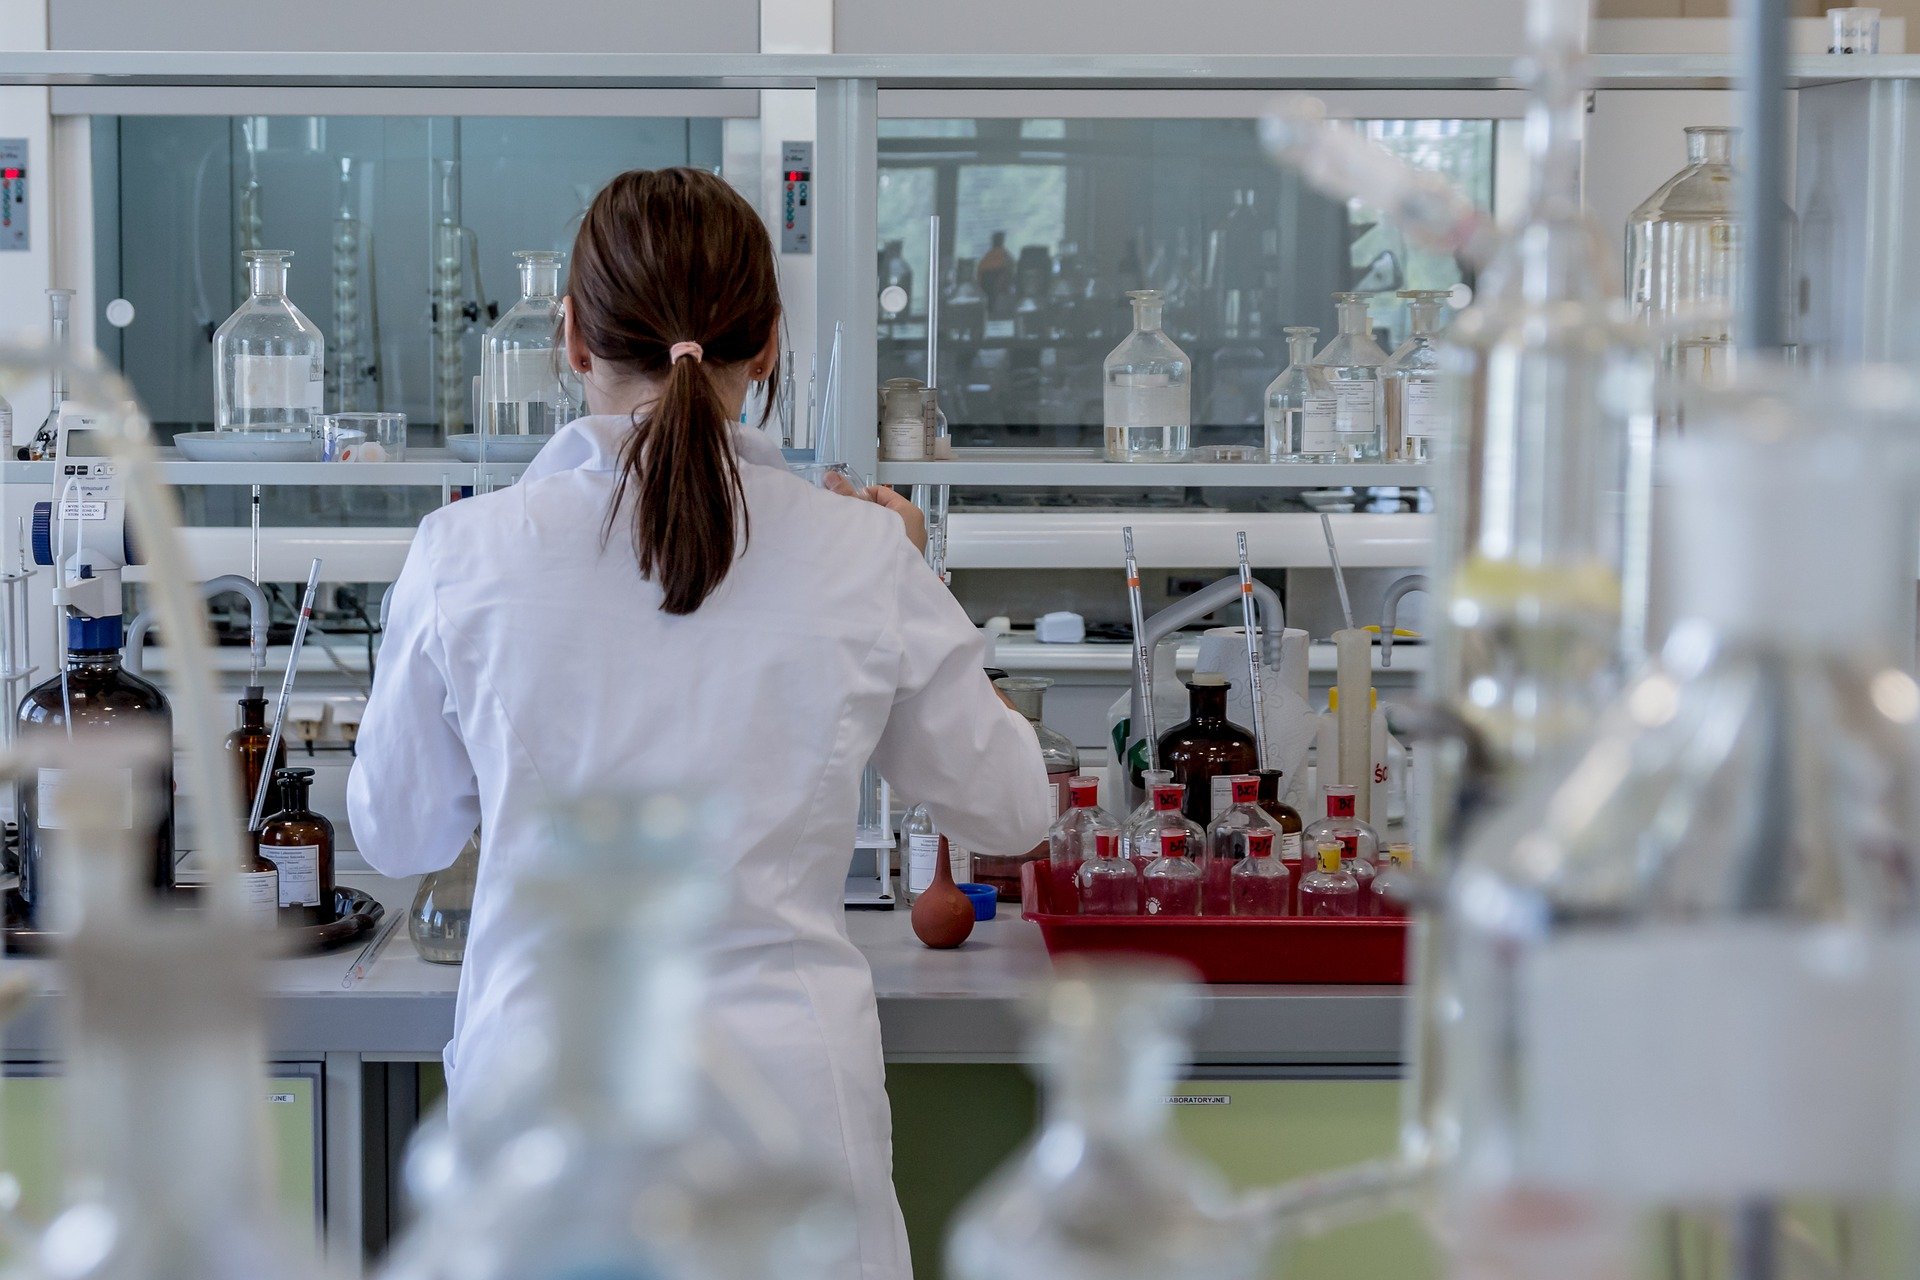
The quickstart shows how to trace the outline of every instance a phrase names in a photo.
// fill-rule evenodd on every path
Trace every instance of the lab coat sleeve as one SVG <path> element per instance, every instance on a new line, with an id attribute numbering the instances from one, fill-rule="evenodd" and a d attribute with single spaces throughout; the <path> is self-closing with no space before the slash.
<path id="1" fill-rule="evenodd" d="M 372 692 L 362 720 L 348 784 L 349 817 L 356 846 L 374 870 L 395 877 L 427 873 L 450 866 L 479 823 L 478 786 L 460 728 L 457 703 L 450 684 L 433 579 L 432 521 L 423 524 L 394 587 Z"/>
<path id="2" fill-rule="evenodd" d="M 1024 718 L 1004 705 L 983 671 L 984 643 L 962 608 L 905 539 L 899 539 L 896 573 L 899 664 L 894 703 L 873 758 L 880 773 L 905 802 L 926 804 L 940 831 L 957 844 L 979 853 L 1022 853 L 1045 839 L 1056 812 L 1035 733 Z"/>

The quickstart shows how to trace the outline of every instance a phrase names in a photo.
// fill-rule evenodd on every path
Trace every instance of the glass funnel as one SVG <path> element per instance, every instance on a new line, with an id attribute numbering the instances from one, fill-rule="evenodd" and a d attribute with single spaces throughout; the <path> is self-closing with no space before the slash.
<path id="1" fill-rule="evenodd" d="M 1339 332 L 1312 361 L 1325 379 L 1334 401 L 1334 461 L 1381 461 L 1385 453 L 1385 423 L 1381 400 L 1381 372 L 1389 357 L 1374 340 L 1369 313 L 1369 295 L 1345 292 L 1333 294 L 1339 319 Z"/>
<path id="2" fill-rule="evenodd" d="M 557 348 L 562 254 L 525 250 L 515 252 L 522 296 L 486 333 L 482 344 L 481 369 L 482 429 L 497 435 L 548 435 L 564 424 L 560 416 L 570 401 L 563 388 L 562 354 Z"/>
<path id="3" fill-rule="evenodd" d="M 1412 335 L 1392 356 L 1382 372 L 1387 423 L 1387 455 L 1397 461 L 1428 462 L 1447 435 L 1451 412 L 1449 389 L 1445 383 L 1437 337 L 1450 290 L 1402 290 L 1397 295 L 1407 301 Z"/>
<path id="4" fill-rule="evenodd" d="M 1167 1100 L 1187 1054 L 1183 1031 L 1197 1010 L 1184 971 L 1164 962 L 1117 960 L 1095 963 L 1062 962 L 1050 987 L 1030 1002 L 1031 1040 L 1045 1095 L 1041 1130 L 961 1208 L 948 1242 L 945 1273 L 957 1280 L 1238 1280 L 1262 1274 L 1264 1241 L 1232 1216 L 1233 1200 L 1217 1174 L 1180 1151 L 1169 1132 Z"/>
<path id="5" fill-rule="evenodd" d="M 1323 373 L 1312 363 L 1318 328 L 1312 326 L 1290 326 L 1285 329 L 1291 359 L 1286 369 L 1268 386 L 1265 395 L 1265 443 L 1268 462 L 1332 461 L 1338 458 L 1337 442 L 1333 435 L 1335 401 Z"/>
<path id="6" fill-rule="evenodd" d="M 386 1268 L 386 1277 L 494 1280 L 590 1275 L 672 1280 L 753 1280 L 770 1275 L 836 1279 L 854 1273 L 851 1211 L 815 1178 L 783 1159 L 777 1134 L 737 1124 L 705 1078 L 722 1058 L 703 1052 L 706 977 L 702 943 L 722 905 L 724 890 L 712 860 L 695 855 L 728 824 L 718 806 L 664 794 L 642 797 L 588 795 L 552 808 L 549 856 L 529 863 L 514 889 L 539 919 L 528 979 L 542 1022 L 514 1048 L 520 1056 L 456 1109 L 451 1140 L 443 1130 L 418 1163 L 441 1171 L 415 1180 L 429 1188 L 428 1204 Z"/>
<path id="7" fill-rule="evenodd" d="M 1920 1082 L 1920 786 L 1915 746 L 1920 690 L 1901 665 L 1912 653 L 1914 388 L 1903 379 L 1891 395 L 1857 393 L 1876 374 L 1853 368 L 1842 385 L 1757 384 L 1694 406 L 1687 437 L 1663 443 L 1662 466 L 1674 513 L 1666 553 L 1687 608 L 1657 660 L 1624 689 L 1562 767 L 1546 770 L 1472 838 L 1448 892 L 1451 991 L 1445 1124 L 1457 1142 L 1442 1220 L 1472 1225 L 1525 1200 L 1600 1225 L 1611 1211 L 1730 1242 L 1734 1257 L 1776 1256 L 1782 1269 L 1735 1269 L 1731 1275 L 1911 1275 L 1892 1243 L 1906 1209 L 1894 1210 L 1920 1151 L 1912 1123 Z M 1804 500 L 1845 476 L 1851 501 L 1836 506 Z M 1646 1087 L 1686 1079 L 1702 1087 Z"/>
<path id="8" fill-rule="evenodd" d="M 412 901 L 407 923 L 409 938 L 422 959 L 437 964 L 460 964 L 463 959 L 471 922 L 480 853 L 480 838 L 476 831 L 450 866 L 424 876 Z"/>
<path id="9" fill-rule="evenodd" d="M 1158 290 L 1130 290 L 1135 328 L 1108 356 L 1104 364 L 1105 457 L 1111 462 L 1184 462 L 1190 458 L 1191 430 L 1191 359 L 1161 330 L 1164 295 Z"/>
<path id="10" fill-rule="evenodd" d="M 250 295 L 216 331 L 213 339 L 216 376 L 216 427 L 220 429 L 308 430 L 321 412 L 325 373 L 325 345 L 322 333 L 288 298 L 286 290 L 291 250 L 248 250 L 241 255 L 247 264 Z"/>

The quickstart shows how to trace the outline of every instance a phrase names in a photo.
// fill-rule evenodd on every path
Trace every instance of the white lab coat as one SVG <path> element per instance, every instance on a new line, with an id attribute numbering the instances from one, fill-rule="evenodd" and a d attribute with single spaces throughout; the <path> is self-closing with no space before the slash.
<path id="1" fill-rule="evenodd" d="M 742 807 L 736 836 L 694 853 L 727 863 L 732 900 L 709 942 L 714 1030 L 746 1051 L 787 1102 L 812 1158 L 858 1205 L 862 1280 L 905 1280 L 911 1270 L 891 1175 L 891 1138 L 875 997 L 866 961 L 847 938 L 841 901 L 854 833 L 859 776 L 870 756 L 900 795 L 927 803 L 943 831 L 970 848 L 1021 850 L 1044 838 L 1052 799 L 1031 728 L 998 701 L 982 671 L 983 644 L 967 617 L 913 549 L 892 512 L 820 490 L 791 475 L 763 434 L 736 428 L 751 538 L 723 585 L 690 617 L 661 612 L 659 589 L 639 576 L 624 514 L 601 545 L 626 417 L 587 417 L 560 431 L 516 486 L 435 512 L 423 521 L 397 584 L 348 790 L 353 833 L 366 861 L 390 876 L 416 875 L 449 865 L 477 823 L 484 834 L 474 911 L 446 1063 L 456 1125 L 464 1096 L 504 1063 L 514 1040 L 534 1016 L 525 987 L 537 927 L 510 889 L 515 871 L 544 856 L 535 810 L 543 799 L 591 788 L 735 787 Z"/>

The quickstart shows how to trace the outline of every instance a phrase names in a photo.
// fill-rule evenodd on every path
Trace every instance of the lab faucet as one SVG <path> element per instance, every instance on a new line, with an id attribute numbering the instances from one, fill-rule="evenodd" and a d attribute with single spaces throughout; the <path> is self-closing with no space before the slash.
<path id="1" fill-rule="evenodd" d="M 1429 582 L 1425 574 L 1415 573 L 1403 576 L 1390 585 L 1384 596 L 1382 617 L 1380 650 L 1382 668 L 1391 667 L 1391 657 L 1400 602 L 1406 595 L 1416 591 L 1430 592 Z"/>
<path id="2" fill-rule="evenodd" d="M 201 595 L 206 601 L 231 591 L 246 597 L 249 607 L 249 629 L 250 685 L 258 684 L 266 653 L 270 623 L 270 610 L 265 594 L 257 584 L 243 575 L 227 574 L 210 579 L 201 584 Z M 146 639 L 156 619 L 153 610 L 147 609 L 137 615 L 129 628 L 125 643 L 124 669 L 135 675 L 143 675 L 143 652 Z"/>

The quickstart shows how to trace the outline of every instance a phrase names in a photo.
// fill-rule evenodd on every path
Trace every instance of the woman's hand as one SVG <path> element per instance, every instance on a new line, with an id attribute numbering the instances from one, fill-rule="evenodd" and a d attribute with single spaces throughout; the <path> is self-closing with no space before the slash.
<path id="1" fill-rule="evenodd" d="M 891 488 L 880 485 L 871 486 L 863 490 L 856 489 L 846 477 L 837 472 L 828 472 L 825 477 L 825 487 L 834 493 L 871 502 L 895 512 L 903 522 L 907 536 L 917 550 L 924 554 L 928 540 L 926 520 L 923 512 Z"/>

